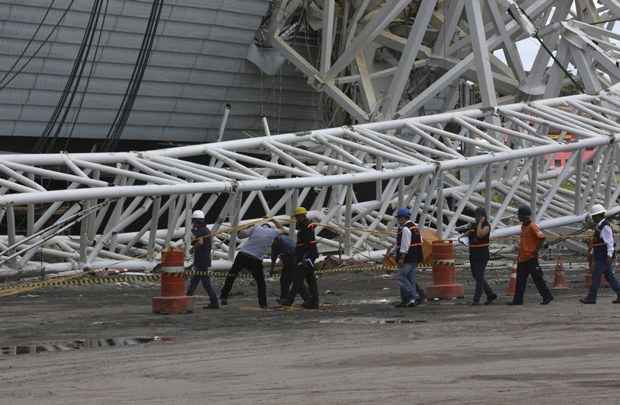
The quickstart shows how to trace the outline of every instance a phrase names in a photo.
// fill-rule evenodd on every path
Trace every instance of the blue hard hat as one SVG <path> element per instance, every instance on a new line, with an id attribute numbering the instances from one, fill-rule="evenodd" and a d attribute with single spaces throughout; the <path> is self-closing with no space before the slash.
<path id="1" fill-rule="evenodd" d="M 396 216 L 400 218 L 410 218 L 411 214 L 410 215 L 410 210 L 407 208 L 399 208 Z"/>
<path id="2" fill-rule="evenodd" d="M 523 205 L 518 208 L 518 216 L 521 217 L 528 217 L 532 215 L 532 211 L 531 211 L 530 207 Z"/>

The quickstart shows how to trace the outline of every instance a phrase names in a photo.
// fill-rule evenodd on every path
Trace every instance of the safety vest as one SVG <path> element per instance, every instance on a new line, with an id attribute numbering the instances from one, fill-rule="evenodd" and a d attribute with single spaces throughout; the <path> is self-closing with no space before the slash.
<path id="1" fill-rule="evenodd" d="M 211 254 L 212 244 L 211 235 L 209 229 L 203 224 L 194 224 L 192 228 L 192 233 L 195 238 L 202 237 L 202 243 L 194 245 L 194 266 L 197 268 L 204 269 L 211 266 Z"/>
<path id="2" fill-rule="evenodd" d="M 301 223 L 299 228 L 297 232 L 297 242 L 296 249 L 298 258 L 308 257 L 314 260 L 318 257 L 318 250 L 316 245 L 317 243 L 315 237 L 315 229 L 318 224 L 310 223 L 305 224 Z"/>
<path id="3" fill-rule="evenodd" d="M 400 249 L 402 237 L 402 231 L 404 227 L 408 227 L 411 232 L 411 240 L 408 252 L 405 256 L 405 262 L 420 262 L 423 256 L 422 251 L 422 240 L 420 232 L 417 226 L 413 222 L 409 221 L 399 228 L 397 233 L 396 254 L 397 259 L 400 259 L 401 254 Z"/>
<path id="4" fill-rule="evenodd" d="M 469 243 L 470 253 L 483 253 L 489 251 L 490 233 L 486 235 L 486 236 L 482 238 L 478 238 L 476 233 L 478 228 L 468 230 Z M 488 224 L 484 224 L 484 226 L 488 226 Z"/>
<path id="5" fill-rule="evenodd" d="M 595 227 L 595 231 L 593 235 L 591 243 L 592 249 L 592 253 L 595 259 L 603 259 L 607 257 L 607 245 L 604 241 L 601 236 L 602 229 L 606 226 L 610 226 L 609 222 L 605 219 L 601 224 Z M 614 251 L 615 249 L 615 241 L 614 243 Z"/>

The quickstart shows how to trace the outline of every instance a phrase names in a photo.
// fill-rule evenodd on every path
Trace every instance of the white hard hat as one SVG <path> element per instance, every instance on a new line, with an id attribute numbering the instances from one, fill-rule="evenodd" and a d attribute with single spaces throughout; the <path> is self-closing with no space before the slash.
<path id="1" fill-rule="evenodd" d="M 205 215 L 204 215 L 203 211 L 199 210 L 197 210 L 192 213 L 192 219 L 198 219 L 203 220 L 205 219 Z"/>
<path id="2" fill-rule="evenodd" d="M 593 216 L 604 214 L 607 212 L 604 206 L 600 204 L 594 204 L 592 207 L 590 215 Z"/>

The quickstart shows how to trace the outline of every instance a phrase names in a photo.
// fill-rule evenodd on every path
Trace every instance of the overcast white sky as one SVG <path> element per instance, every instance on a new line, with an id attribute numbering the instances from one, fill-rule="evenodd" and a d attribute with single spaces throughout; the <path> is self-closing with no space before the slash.
<path id="1" fill-rule="evenodd" d="M 536 39 L 532 38 L 528 38 L 517 43 L 518 48 L 523 60 L 524 68 L 529 71 L 540 48 L 540 45 Z"/>

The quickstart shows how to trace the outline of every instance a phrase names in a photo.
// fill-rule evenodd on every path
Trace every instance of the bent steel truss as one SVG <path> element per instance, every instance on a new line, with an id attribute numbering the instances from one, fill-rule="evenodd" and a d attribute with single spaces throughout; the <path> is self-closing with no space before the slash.
<path id="1" fill-rule="evenodd" d="M 582 93 L 595 94 L 620 81 L 620 68 L 617 63 L 620 37 L 614 27 L 620 15 L 620 2 L 613 0 L 389 0 L 380 1 L 326 0 L 308 2 L 298 0 L 274 1 L 271 14 L 259 31 L 268 41 L 267 46 L 273 46 L 303 73 L 314 88 L 324 93 L 355 122 L 368 122 L 422 115 L 429 111 L 448 111 L 471 103 L 460 99 L 460 82 L 473 82 L 479 91 L 480 107 L 487 107 L 529 100 L 558 97 L 564 85 L 575 85 Z M 303 37 L 320 31 L 316 50 Z M 531 67 L 524 65 L 526 49 L 536 54 Z M 519 41 L 530 41 L 526 47 L 519 47 Z"/>
<path id="2" fill-rule="evenodd" d="M 456 223 L 472 221 L 470 209 L 481 205 L 489 211 L 495 236 L 514 233 L 516 206 L 530 204 L 537 220 L 550 227 L 578 223 L 594 202 L 614 207 L 620 195 L 618 183 L 620 126 L 620 89 L 614 87 L 595 96 L 582 95 L 368 124 L 142 152 L 26 155 L 3 155 L 0 164 L 0 221 L 7 231 L 0 238 L 1 264 L 9 269 L 63 269 L 118 266 L 148 267 L 157 260 L 157 252 L 171 244 L 188 245 L 191 212 L 198 208 L 206 212 L 217 235 L 214 242 L 216 259 L 231 260 L 238 244 L 237 231 L 245 224 L 261 217 L 287 218 L 297 204 L 309 208 L 321 227 L 333 231 L 321 233 L 320 247 L 323 252 L 342 249 L 346 255 L 379 252 L 392 243 L 393 209 L 408 205 L 422 226 L 435 228 L 445 237 L 454 237 Z"/>

